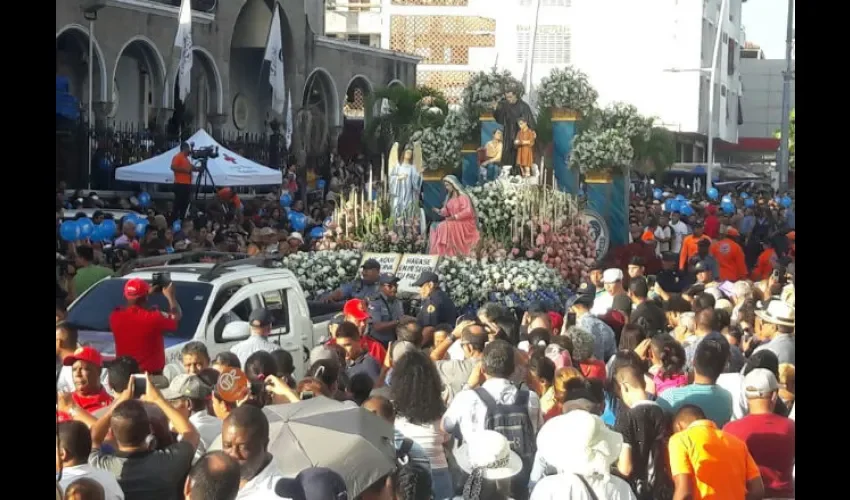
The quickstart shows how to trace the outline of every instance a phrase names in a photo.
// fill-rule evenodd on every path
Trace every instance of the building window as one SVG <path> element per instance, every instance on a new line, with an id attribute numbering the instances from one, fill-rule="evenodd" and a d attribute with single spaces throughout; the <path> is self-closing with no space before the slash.
<path id="1" fill-rule="evenodd" d="M 423 57 L 422 64 L 438 64 L 465 65 L 469 64 L 469 49 L 474 48 L 495 48 L 495 33 L 496 23 L 494 19 L 471 16 L 426 16 L 392 15 L 390 23 L 390 49 L 413 54 Z"/>
<path id="2" fill-rule="evenodd" d="M 738 49 L 737 44 L 735 40 L 730 38 L 728 45 L 728 66 L 727 70 L 728 75 L 734 75 L 735 71 L 735 59 Z"/>
<path id="3" fill-rule="evenodd" d="M 727 93 L 727 89 L 726 85 L 721 85 L 721 96 L 726 97 Z"/>
<path id="4" fill-rule="evenodd" d="M 356 43 L 361 45 L 370 46 L 371 39 L 371 35 L 367 34 L 348 34 L 346 39 L 350 42 Z"/>
<path id="5" fill-rule="evenodd" d="M 534 64 L 568 64 L 570 60 L 571 35 L 568 27 L 555 25 L 540 25 L 537 29 L 534 48 Z M 519 26 L 517 30 L 516 59 L 517 64 L 525 64 L 530 49 L 531 31 L 531 26 Z"/>
<path id="6" fill-rule="evenodd" d="M 721 40 L 722 43 L 725 44 L 728 42 L 728 36 L 726 32 L 722 33 Z"/>
<path id="7" fill-rule="evenodd" d="M 540 0 L 540 7 L 571 7 L 571 0 Z M 534 5 L 534 0 L 519 0 L 519 5 L 522 7 L 530 7 Z"/>
<path id="8" fill-rule="evenodd" d="M 468 4 L 468 0 L 392 0 L 392 5 L 405 6 L 433 6 L 466 7 Z M 376 0 L 374 1 L 378 2 L 381 0 Z"/>

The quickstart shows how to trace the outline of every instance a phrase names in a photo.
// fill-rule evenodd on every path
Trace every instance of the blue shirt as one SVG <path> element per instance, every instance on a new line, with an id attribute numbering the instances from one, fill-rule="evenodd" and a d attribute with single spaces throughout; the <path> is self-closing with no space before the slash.
<path id="1" fill-rule="evenodd" d="M 364 351 L 360 356 L 360 357 L 353 361 L 349 361 L 346 370 L 346 374 L 350 379 L 360 373 L 365 373 L 370 376 L 374 383 L 377 381 L 380 375 L 380 367 L 377 361 L 368 353 Z"/>
<path id="2" fill-rule="evenodd" d="M 594 347 L 593 351 L 596 359 L 606 362 L 615 354 L 617 349 L 615 333 L 604 321 L 590 314 L 586 314 L 577 320 L 576 326 L 592 334 L 594 338 Z"/>
<path id="3" fill-rule="evenodd" d="M 665 412 L 673 414 L 684 405 L 694 405 L 702 409 L 708 419 L 713 421 L 720 429 L 732 419 L 732 396 L 728 391 L 717 385 L 690 384 L 685 386 L 665 390 L 656 401 Z"/>
<path id="4" fill-rule="evenodd" d="M 359 278 L 344 284 L 339 288 L 342 292 L 344 302 L 345 301 L 356 298 L 359 299 L 367 299 L 376 295 L 379 293 L 378 283 L 368 284 Z"/>
<path id="5" fill-rule="evenodd" d="M 455 306 L 448 294 L 443 290 L 438 288 L 432 291 L 430 295 L 422 301 L 422 305 L 417 318 L 418 323 L 422 327 L 435 327 L 441 323 L 455 324 L 458 314 Z"/>

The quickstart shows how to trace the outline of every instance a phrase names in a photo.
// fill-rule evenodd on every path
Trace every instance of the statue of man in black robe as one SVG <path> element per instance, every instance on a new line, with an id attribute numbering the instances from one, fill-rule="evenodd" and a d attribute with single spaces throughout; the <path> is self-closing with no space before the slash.
<path id="1" fill-rule="evenodd" d="M 517 152 L 517 147 L 514 143 L 519 129 L 518 120 L 523 119 L 532 130 L 536 129 L 536 122 L 530 106 L 524 101 L 520 99 L 516 89 L 508 89 L 505 93 L 504 97 L 498 104 L 494 112 L 494 118 L 503 128 L 504 134 L 502 159 L 501 165 L 515 165 Z"/>

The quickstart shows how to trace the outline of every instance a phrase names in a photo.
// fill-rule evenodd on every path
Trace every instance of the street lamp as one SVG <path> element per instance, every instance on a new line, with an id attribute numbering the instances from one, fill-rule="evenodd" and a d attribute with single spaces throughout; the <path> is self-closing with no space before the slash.
<path id="1" fill-rule="evenodd" d="M 714 124 L 715 106 L 714 99 L 721 40 L 723 22 L 726 16 L 729 0 L 721 0 L 720 10 L 716 25 L 716 33 L 712 55 L 712 64 L 710 68 L 683 69 L 674 68 L 663 71 L 667 72 L 676 73 L 690 72 L 709 73 L 709 108 L 707 141 L 707 160 L 706 191 L 712 187 L 714 159 L 714 137 L 715 133 Z"/>
<path id="2" fill-rule="evenodd" d="M 88 61 L 88 103 L 87 116 L 89 131 L 91 133 L 91 126 L 93 122 L 93 87 L 94 49 L 94 25 L 98 15 L 98 11 L 106 7 L 107 0 L 85 0 L 81 3 L 84 17 L 89 23 L 89 33 L 88 40 L 89 44 Z M 88 189 L 91 190 L 92 170 L 92 137 L 88 137 L 88 162 L 87 170 L 88 174 L 87 185 Z"/>

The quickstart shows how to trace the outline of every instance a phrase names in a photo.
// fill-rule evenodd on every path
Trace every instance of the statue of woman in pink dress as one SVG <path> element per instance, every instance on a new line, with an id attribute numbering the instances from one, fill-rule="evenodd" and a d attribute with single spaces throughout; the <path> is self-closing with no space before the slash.
<path id="1" fill-rule="evenodd" d="M 477 213 L 471 198 L 465 191 L 457 178 L 453 175 L 449 175 L 443 178 L 443 183 L 447 192 L 447 196 L 443 207 L 439 209 L 432 209 L 445 219 L 431 230 L 429 251 L 431 255 L 452 256 L 465 256 L 470 254 L 480 238 Z"/>

